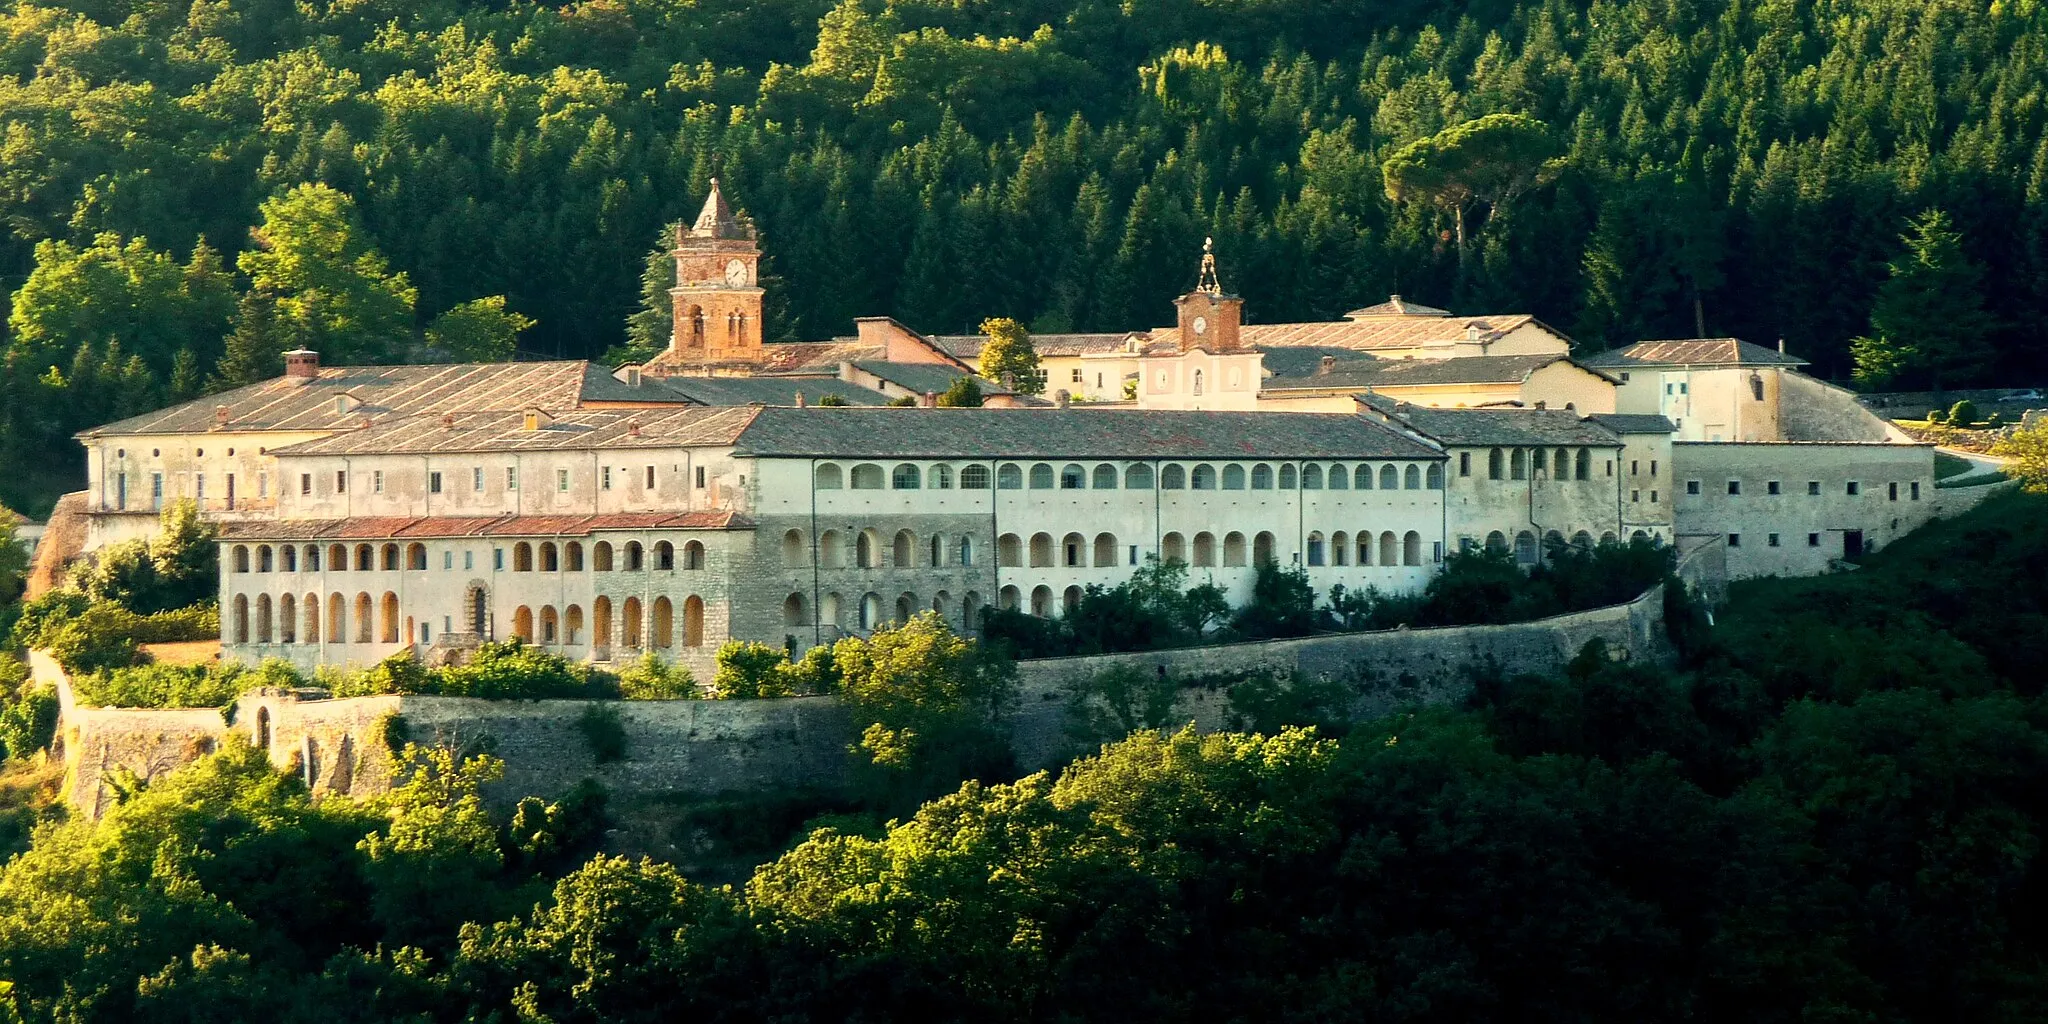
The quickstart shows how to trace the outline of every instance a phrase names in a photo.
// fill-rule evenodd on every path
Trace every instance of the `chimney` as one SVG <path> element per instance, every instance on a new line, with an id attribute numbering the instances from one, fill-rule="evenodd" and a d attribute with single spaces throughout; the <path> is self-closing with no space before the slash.
<path id="1" fill-rule="evenodd" d="M 227 405 L 217 405 L 214 410 L 214 429 L 225 429 L 229 423 L 231 416 L 230 409 Z"/>
<path id="2" fill-rule="evenodd" d="M 319 356 L 316 351 L 301 348 L 283 352 L 285 363 L 285 377 L 302 383 L 318 377 L 320 365 Z"/>
<path id="3" fill-rule="evenodd" d="M 1330 373 L 1334 370 L 1336 362 L 1336 357 L 1329 355 L 1324 355 L 1320 358 L 1317 371 L 1318 375 L 1325 375 Z"/>
<path id="4" fill-rule="evenodd" d="M 1068 390 L 1064 389 L 1058 389 L 1055 394 L 1055 401 L 1058 408 L 1065 409 L 1069 407 L 1070 399 L 1070 394 Z"/>
<path id="5" fill-rule="evenodd" d="M 807 401 L 804 392 L 800 391 L 795 391 L 794 400 L 795 407 L 800 408 L 807 408 Z"/>
<path id="6" fill-rule="evenodd" d="M 456 424 L 456 416 L 452 413 L 446 413 L 441 417 L 442 426 L 446 429 L 454 429 Z"/>
<path id="7" fill-rule="evenodd" d="M 921 404 L 923 408 L 936 408 L 936 393 L 932 391 L 927 391 L 923 393 Z"/>

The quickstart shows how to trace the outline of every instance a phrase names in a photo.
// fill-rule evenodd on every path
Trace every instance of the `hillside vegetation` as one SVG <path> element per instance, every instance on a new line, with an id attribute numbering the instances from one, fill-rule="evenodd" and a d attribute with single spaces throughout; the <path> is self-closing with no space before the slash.
<path id="1" fill-rule="evenodd" d="M 71 431 L 275 371 L 278 350 L 309 343 L 335 361 L 597 355 L 666 334 L 662 271 L 643 279 L 661 225 L 692 214 L 715 174 L 758 222 L 769 254 L 770 337 L 810 340 L 847 332 L 852 315 L 892 314 L 924 331 L 950 332 L 1005 314 L 1043 331 L 1153 327 L 1192 279 L 1201 237 L 1214 235 L 1226 278 L 1260 321 L 1334 316 L 1393 291 L 1463 311 L 1530 311 L 1592 346 L 1700 331 L 1786 341 L 1825 375 L 1846 376 L 1857 335 L 1902 335 L 1940 358 L 1879 344 L 1858 358 L 1907 385 L 2040 378 L 2048 299 L 2047 7 L 1982 0 L 1464 0 L 1450 4 L 1041 0 L 1012 5 L 924 0 L 585 0 L 576 4 L 230 0 L 0 2 L 0 281 L 13 296 L 0 388 L 0 501 L 38 512 L 75 478 Z M 1478 168 L 1443 175 L 1472 121 L 1498 113 L 1528 118 L 1490 136 Z"/>

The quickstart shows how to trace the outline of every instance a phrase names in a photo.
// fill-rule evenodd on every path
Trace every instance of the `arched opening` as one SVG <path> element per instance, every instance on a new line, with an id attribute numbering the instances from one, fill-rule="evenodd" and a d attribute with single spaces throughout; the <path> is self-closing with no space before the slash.
<path id="1" fill-rule="evenodd" d="M 621 607 L 620 630 L 623 646 L 629 649 L 640 649 L 643 645 L 643 630 L 644 626 L 643 605 L 638 597 L 628 597 Z"/>
<path id="2" fill-rule="evenodd" d="M 1069 533 L 1062 538 L 1060 553 L 1062 567 L 1084 567 L 1086 563 L 1087 541 L 1080 533 Z"/>
<path id="3" fill-rule="evenodd" d="M 1407 566 L 1420 566 L 1422 562 L 1421 535 L 1415 531 L 1409 531 L 1404 534 L 1403 541 L 1403 564 Z"/>
<path id="4" fill-rule="evenodd" d="M 560 615 L 553 606 L 543 606 L 539 618 L 539 639 L 541 643 L 550 646 L 560 644 Z"/>
<path id="5" fill-rule="evenodd" d="M 1247 551 L 1244 534 L 1233 531 L 1225 534 L 1222 561 L 1224 567 L 1244 567 L 1247 563 Z"/>
<path id="6" fill-rule="evenodd" d="M 704 544 L 695 540 L 687 542 L 684 546 L 683 557 L 683 566 L 685 570 L 702 570 L 706 568 L 706 549 Z"/>
<path id="7" fill-rule="evenodd" d="M 910 568 L 915 566 L 915 558 L 916 544 L 914 534 L 907 529 L 898 531 L 893 538 L 892 549 L 892 564 L 898 568 Z"/>
<path id="8" fill-rule="evenodd" d="M 1053 596 L 1050 588 L 1041 584 L 1033 589 L 1031 596 L 1031 614 L 1038 617 L 1045 618 L 1051 617 Z"/>
<path id="9" fill-rule="evenodd" d="M 256 603 L 256 622 L 255 639 L 258 644 L 271 644 L 274 640 L 274 614 L 272 600 L 268 594 L 258 596 Z"/>
<path id="10" fill-rule="evenodd" d="M 1276 563 L 1275 545 L 1275 538 L 1272 533 L 1262 531 L 1255 536 L 1253 544 L 1253 565 L 1258 566 L 1271 565 Z"/>
<path id="11" fill-rule="evenodd" d="M 671 571 L 675 569 L 675 553 L 673 543 L 664 540 L 656 543 L 653 548 L 655 569 L 665 571 Z"/>
<path id="12" fill-rule="evenodd" d="M 560 572 L 559 550 L 554 542 L 542 542 L 539 548 L 540 571 L 547 572 Z"/>
<path id="13" fill-rule="evenodd" d="M 660 650 L 671 649 L 674 644 L 674 613 L 672 601 L 666 596 L 660 596 L 653 601 L 651 619 L 651 636 L 650 641 L 653 648 Z"/>
<path id="14" fill-rule="evenodd" d="M 1197 567 L 1214 567 L 1216 563 L 1216 544 L 1214 536 L 1207 531 L 1197 533 L 1193 541 L 1193 565 Z"/>
<path id="15" fill-rule="evenodd" d="M 703 600 L 693 594 L 684 601 L 683 645 L 687 647 L 698 648 L 705 646 L 705 608 Z"/>
<path id="16" fill-rule="evenodd" d="M 795 528 L 784 532 L 781 542 L 781 554 L 783 565 L 790 567 L 804 566 L 808 560 L 803 533 Z"/>
<path id="17" fill-rule="evenodd" d="M 250 641 L 249 604 L 247 595 L 235 595 L 232 607 L 232 632 L 233 642 L 239 645 L 247 645 Z"/>
<path id="18" fill-rule="evenodd" d="M 534 639 L 534 618 L 531 610 L 528 606 L 521 605 L 515 609 L 512 626 L 512 637 L 524 643 L 532 643 Z"/>
<path id="19" fill-rule="evenodd" d="M 1115 536 L 1109 533 L 1100 533 L 1094 538 L 1093 563 L 1096 567 L 1110 567 L 1117 565 L 1117 542 Z"/>
<path id="20" fill-rule="evenodd" d="M 1054 565 L 1053 539 L 1050 534 L 1041 532 L 1033 535 L 1030 544 L 1030 566 L 1035 567 L 1050 567 Z"/>

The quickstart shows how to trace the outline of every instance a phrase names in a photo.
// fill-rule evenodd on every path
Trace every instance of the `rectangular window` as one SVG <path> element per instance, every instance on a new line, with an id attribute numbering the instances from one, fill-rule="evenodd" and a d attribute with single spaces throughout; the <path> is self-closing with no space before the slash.
<path id="1" fill-rule="evenodd" d="M 347 471 L 338 469 L 335 473 L 335 493 L 339 494 L 343 494 L 347 492 Z"/>
<path id="2" fill-rule="evenodd" d="M 569 489 L 569 471 L 566 469 L 557 469 L 556 474 L 557 492 L 566 493 Z"/>
<path id="3" fill-rule="evenodd" d="M 1771 533 L 1767 535 L 1767 546 L 1774 548 L 1781 547 L 1779 533 Z"/>
<path id="4" fill-rule="evenodd" d="M 1856 496 L 1860 495 L 1860 482 L 1856 481 L 1847 481 L 1845 487 L 1845 493 L 1849 496 Z"/>
<path id="5" fill-rule="evenodd" d="M 612 489 L 612 466 L 601 467 L 601 489 L 608 490 Z"/>
<path id="6" fill-rule="evenodd" d="M 1807 492 L 1809 496 L 1819 496 L 1821 493 L 1821 486 L 1819 481 L 1809 481 L 1807 487 Z"/>
<path id="7" fill-rule="evenodd" d="M 695 468 L 695 487 L 703 490 L 706 486 L 706 471 L 704 466 L 699 466 Z"/>
<path id="8" fill-rule="evenodd" d="M 1920 483 L 1916 481 L 1910 484 L 1910 499 L 1914 501 L 1920 500 Z"/>
<path id="9" fill-rule="evenodd" d="M 474 492 L 482 492 L 484 489 L 484 471 L 482 467 L 473 467 L 472 472 L 472 488 Z"/>
<path id="10" fill-rule="evenodd" d="M 1737 533 L 1731 533 L 1727 535 L 1727 546 L 1731 548 L 1739 548 L 1741 545 L 1741 534 Z"/>
<path id="11" fill-rule="evenodd" d="M 655 475 L 655 466 L 649 465 L 644 467 L 644 488 L 649 491 L 654 490 L 656 486 Z"/>
<path id="12" fill-rule="evenodd" d="M 300 493 L 303 495 L 310 495 L 312 491 L 312 476 L 308 473 L 303 473 L 300 477 Z"/>
<path id="13" fill-rule="evenodd" d="M 508 491 L 514 491 L 518 490 L 518 469 L 515 465 L 511 467 L 507 467 L 505 472 L 506 480 L 505 489 Z"/>
<path id="14" fill-rule="evenodd" d="M 1890 482 L 1888 485 L 1888 500 L 1897 502 L 1899 494 L 1899 488 L 1897 482 Z"/>
<path id="15" fill-rule="evenodd" d="M 502 571 L 504 567 L 504 553 L 502 548 L 493 548 L 493 569 Z"/>
<path id="16" fill-rule="evenodd" d="M 443 492 L 443 477 L 441 471 L 433 471 L 428 474 L 429 493 L 438 494 Z"/>
<path id="17" fill-rule="evenodd" d="M 1737 480 L 1732 480 L 1727 482 L 1727 493 L 1738 497 L 1741 493 L 1741 483 Z"/>
<path id="18" fill-rule="evenodd" d="M 1821 535 L 1818 533 L 1809 533 L 1807 536 L 1807 542 L 1809 547 L 1820 547 Z"/>
<path id="19" fill-rule="evenodd" d="M 1460 452 L 1459 457 L 1459 473 L 1460 477 L 1470 477 L 1471 473 L 1471 452 Z"/>
<path id="20" fill-rule="evenodd" d="M 1767 493 L 1770 495 L 1781 495 L 1781 482 L 1774 480 L 1767 482 Z"/>
<path id="21" fill-rule="evenodd" d="M 1695 480 L 1693 481 L 1687 481 L 1686 488 L 1687 495 L 1697 495 L 1701 493 L 1701 485 L 1700 481 Z"/>

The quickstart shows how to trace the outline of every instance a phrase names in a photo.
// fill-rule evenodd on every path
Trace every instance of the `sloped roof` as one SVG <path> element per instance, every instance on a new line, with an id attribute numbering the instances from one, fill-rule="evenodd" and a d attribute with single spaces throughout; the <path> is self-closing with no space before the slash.
<path id="1" fill-rule="evenodd" d="M 222 540 L 339 540 L 583 536 L 607 530 L 710 529 L 745 529 L 754 525 L 744 514 L 725 510 L 701 510 L 679 513 L 628 513 L 540 516 L 506 514 L 494 516 L 363 517 L 311 520 L 258 520 L 224 523 L 219 527 Z"/>
<path id="2" fill-rule="evenodd" d="M 89 429 L 78 435 L 198 433 L 216 428 L 216 407 L 226 406 L 229 415 L 222 429 L 238 431 L 331 431 L 358 427 L 364 419 L 495 409 L 575 409 L 590 377 L 587 361 L 572 361 L 345 367 L 323 367 L 310 379 L 280 377 Z M 338 408 L 336 398 L 350 397 L 347 409 Z"/>
<path id="3" fill-rule="evenodd" d="M 1449 344 L 1466 340 L 1469 327 L 1476 327 L 1481 340 L 1493 340 L 1532 323 L 1551 333 L 1565 337 L 1526 314 L 1461 317 L 1421 316 L 1372 317 L 1337 321 L 1282 324 L 1245 324 L 1239 333 L 1243 342 L 1262 348 L 1273 346 L 1323 346 L 1360 351 L 1411 348 L 1434 344 Z"/>
<path id="4" fill-rule="evenodd" d="M 1362 417 L 1345 414 L 1265 413 L 1107 409 L 762 409 L 735 444 L 735 454 L 743 456 L 861 458 L 1437 458 L 1429 448 Z"/>
<path id="5" fill-rule="evenodd" d="M 1266 391 L 1378 388 L 1408 386 L 1475 384 L 1520 384 L 1535 371 L 1556 362 L 1572 363 L 1571 358 L 1556 354 L 1518 356 L 1486 356 L 1443 359 L 1353 359 L 1336 363 L 1328 373 L 1312 372 L 1306 375 L 1269 378 L 1261 387 Z"/>
<path id="6" fill-rule="evenodd" d="M 1620 436 L 1592 420 L 1567 410 L 1506 409 L 1451 409 L 1419 406 L 1396 402 L 1379 395 L 1364 399 L 1372 408 L 1447 446 L 1565 446 L 1620 447 Z"/>
<path id="7" fill-rule="evenodd" d="M 478 412 L 397 418 L 272 450 L 277 455 L 400 454 L 452 452 L 491 452 L 570 449 L 617 449 L 731 444 L 759 410 L 752 407 L 679 406 L 671 409 L 567 411 L 534 430 L 526 430 L 523 412 Z"/>
<path id="8" fill-rule="evenodd" d="M 1646 341 L 1580 358 L 1584 364 L 1598 367 L 1627 368 L 1644 366 L 1805 366 L 1807 362 L 1769 348 L 1733 338 L 1712 338 L 1654 341 Z"/>

